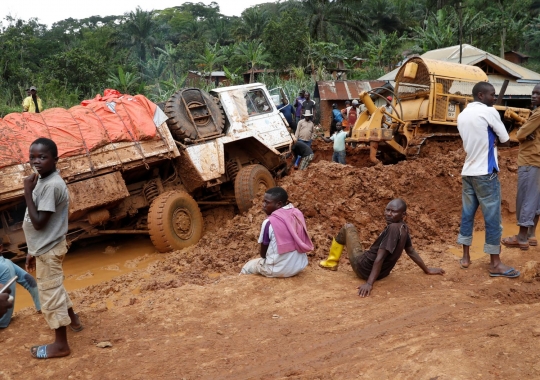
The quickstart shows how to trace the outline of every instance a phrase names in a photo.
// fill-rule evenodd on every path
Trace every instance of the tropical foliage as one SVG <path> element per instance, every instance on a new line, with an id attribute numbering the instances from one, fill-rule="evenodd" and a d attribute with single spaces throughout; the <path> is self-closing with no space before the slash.
<path id="1" fill-rule="evenodd" d="M 421 53 L 428 50 L 458 44 L 461 30 L 463 41 L 498 55 L 510 50 L 516 50 L 531 56 L 529 67 L 540 68 L 540 0 L 281 0 L 263 4 L 246 9 L 238 18 L 223 15 L 218 5 L 189 2 L 172 8 L 148 11 L 140 8 L 129 9 L 122 15 L 62 20 L 49 27 L 41 23 L 39 19 L 22 20 L 9 16 L 0 21 L 0 116 L 19 109 L 27 87 L 36 85 L 47 107 L 58 106 L 69 107 L 110 87 L 129 93 L 143 93 L 155 101 L 165 100 L 176 90 L 185 85 L 189 72 L 198 73 L 203 79 L 197 84 L 207 89 L 215 85 L 210 76 L 213 71 L 223 71 L 229 84 L 239 84 L 246 80 L 266 81 L 269 86 L 280 85 L 294 96 L 298 88 L 312 86 L 315 80 L 328 79 L 332 72 L 345 69 L 350 79 L 375 79 L 402 61 L 405 53 Z M 279 75 L 289 78 L 284 82 Z"/>

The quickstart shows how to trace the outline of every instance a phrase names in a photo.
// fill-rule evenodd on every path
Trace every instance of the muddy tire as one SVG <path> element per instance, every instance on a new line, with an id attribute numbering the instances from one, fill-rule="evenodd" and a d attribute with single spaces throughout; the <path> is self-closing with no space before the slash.
<path id="1" fill-rule="evenodd" d="M 150 207 L 148 215 L 148 225 L 150 237 L 153 244 L 159 252 L 167 252 L 188 247 L 197 243 L 201 238 L 203 231 L 203 218 L 197 203 L 187 192 L 170 191 L 161 194 L 153 201 Z"/>
<path id="2" fill-rule="evenodd" d="M 256 164 L 243 167 L 237 174 L 234 185 L 236 202 L 240 212 L 243 213 L 249 210 L 253 205 L 253 200 L 258 196 L 262 196 L 267 189 L 276 186 L 275 182 L 271 174 L 264 166 Z"/>
<path id="3" fill-rule="evenodd" d="M 182 141 L 186 138 L 193 140 L 214 135 L 218 135 L 223 131 L 225 124 L 225 116 L 221 105 L 218 99 L 206 92 L 191 88 L 178 90 L 166 103 L 164 111 L 168 118 L 167 122 L 169 129 L 175 140 Z M 190 114 L 195 118 L 195 126 L 191 118 Z M 191 110 L 186 109 L 185 103 Z M 207 107 L 202 107 L 205 103 Z"/>

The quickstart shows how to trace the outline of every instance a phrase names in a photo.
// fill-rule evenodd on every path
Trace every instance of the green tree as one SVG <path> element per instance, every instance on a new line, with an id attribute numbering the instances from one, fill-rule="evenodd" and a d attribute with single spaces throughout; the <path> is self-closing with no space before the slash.
<path id="1" fill-rule="evenodd" d="M 307 25 L 296 8 L 293 10 L 282 12 L 280 16 L 272 18 L 268 23 L 264 31 L 262 40 L 270 56 L 270 61 L 273 68 L 282 69 L 301 64 L 304 52 L 306 51 L 305 41 L 308 35 L 307 30 Z"/>
<path id="2" fill-rule="evenodd" d="M 312 39 L 320 41 L 329 41 L 334 27 L 350 35 L 356 39 L 364 38 L 367 34 L 367 26 L 365 16 L 360 10 L 366 3 L 360 1 L 348 0 L 302 0 L 298 1 L 290 1 L 284 4 L 284 9 L 298 8 L 306 16 L 309 32 Z"/>
<path id="3" fill-rule="evenodd" d="M 263 10 L 254 7 L 245 10 L 242 14 L 241 21 L 236 27 L 234 31 L 235 36 L 241 41 L 247 41 L 260 39 L 269 20 L 268 14 Z"/>
<path id="4" fill-rule="evenodd" d="M 269 65 L 268 58 L 269 60 L 270 56 L 266 51 L 261 41 L 251 41 L 247 42 L 243 42 L 238 45 L 236 49 L 236 53 L 242 61 L 248 65 L 248 69 L 252 69 L 250 75 L 250 83 L 254 83 L 254 74 L 253 70 L 260 66 L 264 66 Z"/>
<path id="5" fill-rule="evenodd" d="M 125 45 L 133 49 L 136 53 L 137 58 L 142 62 L 146 61 L 148 53 L 152 54 L 153 49 L 157 44 L 157 38 L 158 27 L 153 18 L 153 11 L 144 11 L 138 6 L 135 11 L 127 14 L 122 30 L 122 35 L 125 39 Z"/>
<path id="6" fill-rule="evenodd" d="M 387 34 L 380 30 L 379 32 L 370 36 L 368 41 L 364 45 L 364 49 L 369 58 L 371 66 L 377 66 L 381 68 L 386 67 L 392 68 L 401 58 L 399 47 L 404 39 L 404 37 L 399 37 L 397 32 Z"/>
<path id="7" fill-rule="evenodd" d="M 204 53 L 199 56 L 195 61 L 203 73 L 207 78 L 207 83 L 210 83 L 211 74 L 214 70 L 217 65 L 225 61 L 225 57 L 221 54 L 219 44 L 211 45 L 207 44 Z"/>
<path id="8" fill-rule="evenodd" d="M 100 91 L 102 86 L 106 83 L 107 75 L 106 67 L 104 64 L 105 58 L 94 52 L 88 51 L 81 48 L 77 48 L 64 52 L 58 53 L 43 61 L 43 72 L 48 80 L 57 79 L 63 86 L 71 91 L 80 91 L 83 96 L 92 96 L 93 92 Z"/>
<path id="9" fill-rule="evenodd" d="M 109 73 L 108 83 L 114 88 L 122 93 L 127 94 L 141 93 L 143 88 L 144 88 L 144 84 L 139 82 L 141 78 L 136 74 L 126 71 L 124 71 L 122 67 L 118 66 L 117 74 L 113 72 Z"/>

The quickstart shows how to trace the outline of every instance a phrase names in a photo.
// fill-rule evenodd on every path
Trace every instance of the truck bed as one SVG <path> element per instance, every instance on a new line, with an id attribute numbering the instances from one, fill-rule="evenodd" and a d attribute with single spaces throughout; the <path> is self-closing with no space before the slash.
<path id="1" fill-rule="evenodd" d="M 133 142 L 112 143 L 92 151 L 87 156 L 86 154 L 67 158 L 60 158 L 57 167 L 61 175 L 68 184 L 84 179 L 116 171 L 124 171 L 165 159 L 178 157 L 180 154 L 166 124 L 162 123 L 158 128 L 157 139 Z M 24 192 L 22 180 L 33 172 L 29 163 L 5 167 L 0 169 L 0 210 L 23 197 Z"/>

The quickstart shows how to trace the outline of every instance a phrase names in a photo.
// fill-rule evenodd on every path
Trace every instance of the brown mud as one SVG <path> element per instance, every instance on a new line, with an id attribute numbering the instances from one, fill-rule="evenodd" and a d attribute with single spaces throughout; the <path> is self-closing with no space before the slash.
<path id="1" fill-rule="evenodd" d="M 68 333 L 73 353 L 67 358 L 48 361 L 31 360 L 29 353 L 30 345 L 49 342 L 52 336 L 41 317 L 28 308 L 18 311 L 10 327 L 0 333 L 0 352 L 4 358 L 0 378 L 142 379 L 147 378 L 173 379 L 503 379 L 540 378 L 540 322 L 536 319 L 540 309 L 540 292 L 536 274 L 524 279 L 491 278 L 488 274 L 489 258 L 477 254 L 468 270 L 458 268 L 459 247 L 454 243 L 459 229 L 461 205 L 461 170 L 464 154 L 458 145 L 450 149 L 433 144 L 429 156 L 388 166 L 343 166 L 320 159 L 303 172 L 296 171 L 278 183 L 289 191 L 290 201 L 303 211 L 316 249 L 309 254 L 310 266 L 298 276 L 287 280 L 237 275 L 244 262 L 257 256 L 260 224 L 264 218 L 259 199 L 247 214 L 233 216 L 232 208 L 206 212 L 206 232 L 200 242 L 192 248 L 163 255 L 149 265 L 117 277 L 70 293 L 86 327 L 80 334 Z M 362 240 L 367 247 L 384 225 L 383 210 L 390 199 L 400 196 L 408 202 L 407 220 L 415 246 L 429 266 L 443 267 L 445 276 L 427 276 L 404 254 L 390 276 L 375 284 L 372 296 L 361 300 L 356 294 L 356 287 L 364 282 L 355 277 L 344 254 L 337 272 L 322 270 L 316 263 L 326 255 L 332 237 L 345 222 L 354 223 L 362 233 Z M 500 161 L 506 234 L 515 233 L 513 213 L 517 172 L 515 153 L 502 151 Z M 534 246 L 527 252 L 502 248 L 503 261 L 519 269 L 536 270 L 540 249 Z M 347 151 L 349 162 L 364 162 L 362 151 Z M 477 214 L 475 242 L 483 237 L 481 215 Z M 109 342 L 113 347 L 98 348 L 99 342 Z"/>

